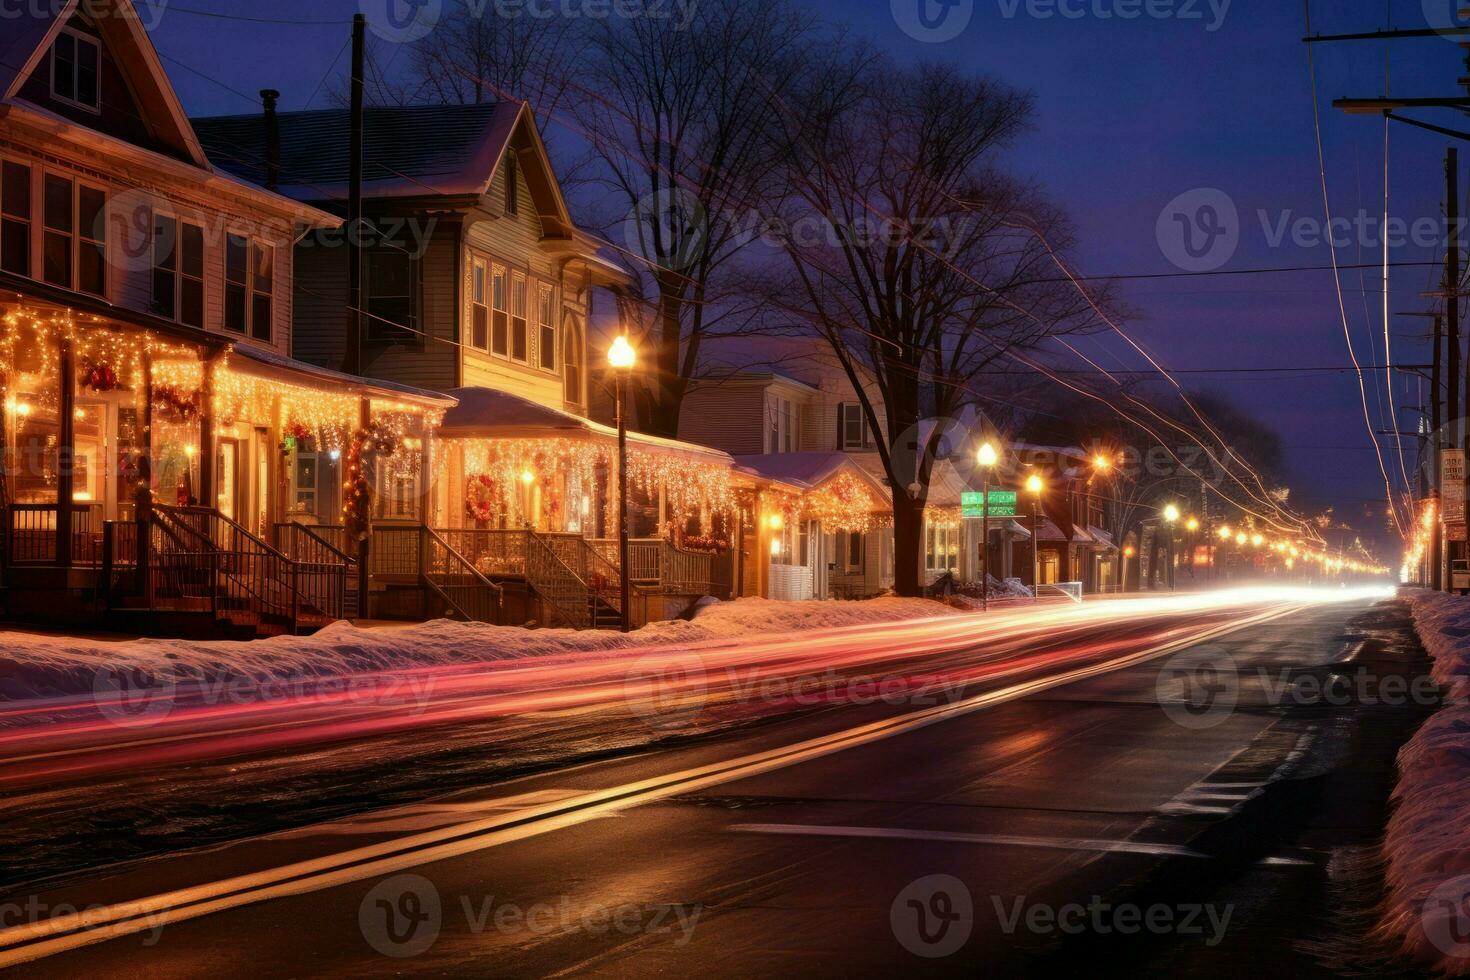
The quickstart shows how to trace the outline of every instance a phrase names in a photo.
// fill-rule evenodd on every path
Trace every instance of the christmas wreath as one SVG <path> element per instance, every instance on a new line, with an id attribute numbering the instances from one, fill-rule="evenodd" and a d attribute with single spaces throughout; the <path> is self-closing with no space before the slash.
<path id="1" fill-rule="evenodd" d="M 100 393 L 116 390 L 120 385 L 116 370 L 107 364 L 94 364 L 87 367 L 83 373 L 83 385 L 89 390 Z"/>
<path id="2" fill-rule="evenodd" d="M 491 523 L 500 517 L 502 496 L 494 478 L 487 474 L 481 474 L 470 478 L 466 499 L 466 515 L 477 523 Z"/>

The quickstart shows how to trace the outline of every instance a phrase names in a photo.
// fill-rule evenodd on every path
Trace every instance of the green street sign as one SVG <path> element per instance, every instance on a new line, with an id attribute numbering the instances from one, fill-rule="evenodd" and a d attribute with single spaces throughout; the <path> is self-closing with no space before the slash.
<path id="1" fill-rule="evenodd" d="M 989 516 L 999 518 L 1016 516 L 1018 495 L 1016 491 L 989 491 Z M 983 495 L 979 492 L 965 492 L 961 494 L 962 516 L 967 519 L 982 519 L 985 515 Z"/>

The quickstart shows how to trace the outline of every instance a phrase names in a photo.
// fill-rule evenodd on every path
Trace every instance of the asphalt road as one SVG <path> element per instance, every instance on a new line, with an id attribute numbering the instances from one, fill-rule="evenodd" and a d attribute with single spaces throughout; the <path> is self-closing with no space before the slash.
<path id="1" fill-rule="evenodd" d="M 1159 942 L 1207 951 L 1227 939 L 1236 909 L 1212 903 L 1223 869 L 1286 874 L 1310 859 L 1259 835 L 1257 847 L 1220 852 L 1216 833 L 1284 777 L 1333 750 L 1333 716 L 1282 710 L 1284 678 L 1353 657 L 1354 639 L 1344 628 L 1367 602 L 1270 609 L 1285 616 L 1148 659 L 1112 666 L 1135 651 L 1112 650 L 1113 661 L 1060 661 L 1049 673 L 965 688 L 958 697 L 847 704 L 685 745 L 548 772 L 424 802 L 130 866 L 33 896 L 11 896 L 4 925 L 33 922 L 44 932 L 71 908 L 99 907 L 87 938 L 119 937 L 69 950 L 69 932 L 0 933 L 0 965 L 18 950 L 49 955 L 12 967 L 15 976 L 250 977 L 424 975 L 469 976 L 860 976 L 1052 973 L 1061 968 L 1098 970 L 1104 958 Z M 165 893 L 155 907 L 117 904 Z"/>

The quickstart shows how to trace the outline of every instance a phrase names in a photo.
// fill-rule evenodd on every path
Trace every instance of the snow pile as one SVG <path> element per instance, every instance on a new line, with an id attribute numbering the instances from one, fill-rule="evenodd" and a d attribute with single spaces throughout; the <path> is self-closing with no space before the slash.
<path id="1" fill-rule="evenodd" d="M 537 630 L 440 620 L 392 629 L 362 629 L 341 621 L 310 637 L 278 637 L 254 641 L 143 640 L 114 642 L 91 638 L 0 632 L 0 703 L 95 694 L 99 684 L 115 684 L 121 675 L 129 687 L 181 687 L 237 679 L 255 684 L 288 680 L 337 678 L 383 671 L 453 666 L 557 655 L 613 658 L 631 649 L 717 640 L 745 634 L 793 632 L 957 614 L 953 609 L 929 600 L 884 598 L 860 602 L 817 601 L 787 602 L 753 599 L 701 604 L 692 620 L 655 623 L 628 635 L 605 631 Z"/>
<path id="2" fill-rule="evenodd" d="M 1397 805 L 1388 825 L 1384 846 L 1387 862 L 1387 909 L 1383 927 L 1408 957 L 1452 975 L 1470 975 L 1470 705 L 1464 696 L 1470 683 L 1470 599 L 1425 591 L 1406 592 L 1412 608 L 1416 630 L 1434 660 L 1431 676 L 1445 688 L 1445 704 L 1398 753 L 1399 781 L 1394 796 Z"/>

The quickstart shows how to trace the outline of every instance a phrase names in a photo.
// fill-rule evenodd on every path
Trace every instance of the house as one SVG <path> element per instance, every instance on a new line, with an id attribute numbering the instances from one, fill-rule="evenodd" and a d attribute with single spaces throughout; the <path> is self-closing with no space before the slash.
<path id="1" fill-rule="evenodd" d="M 1010 448 L 1024 472 L 1040 473 L 1046 488 L 1041 498 L 1037 544 L 1037 565 L 1040 584 L 1047 585 L 1074 581 L 1087 593 L 1113 592 L 1121 588 L 1120 551 L 1112 532 L 1106 529 L 1106 485 L 1099 483 L 1088 453 L 1079 447 L 1053 447 L 1017 443 Z M 1029 572 L 1022 577 L 1029 582 Z"/>
<path id="2" fill-rule="evenodd" d="M 47 6 L 48 14 L 8 19 L 0 47 L 0 367 L 4 379 L 3 568 L 9 614 L 75 623 L 104 622 L 146 631 L 254 636 L 308 630 L 353 611 L 347 557 L 326 543 L 283 526 L 288 514 L 321 490 L 313 451 L 353 459 L 374 509 L 414 506 L 431 458 L 431 429 L 454 399 L 414 386 L 363 379 L 292 358 L 297 235 L 339 225 L 333 214 L 214 167 L 183 110 L 129 0 L 117 0 L 93 17 L 73 2 Z"/>
<path id="3" fill-rule="evenodd" d="M 332 231 L 303 236 L 295 248 L 293 356 L 324 367 L 348 367 L 370 377 L 445 393 L 456 401 L 435 438 L 435 485 L 418 493 L 427 503 L 410 517 L 433 529 L 444 547 L 502 590 L 512 620 L 581 627 L 620 621 L 617 485 L 616 431 L 588 416 L 588 365 L 603 353 L 589 351 L 588 324 L 597 290 L 624 284 L 627 273 L 598 254 L 598 243 L 573 223 L 528 105 L 508 100 L 478 105 L 369 108 L 364 123 L 364 268 L 360 334 L 341 298 L 347 290 L 348 250 Z M 704 593 L 729 594 L 734 584 L 734 461 L 719 450 L 633 434 L 628 457 L 632 578 L 638 587 L 628 617 L 635 623 L 677 614 Z M 278 113 L 269 97 L 262 114 L 194 119 L 202 144 L 218 166 L 246 180 L 267 184 L 304 205 L 342 215 L 348 180 L 348 114 L 343 110 Z M 299 520 L 330 537 L 333 501 L 302 512 Z M 400 615 L 415 615 L 411 595 L 388 604 Z"/>

